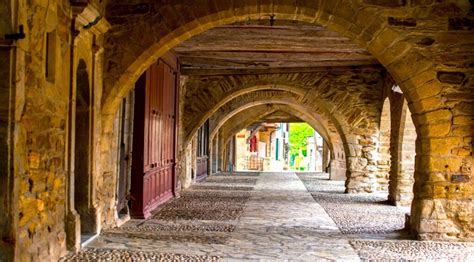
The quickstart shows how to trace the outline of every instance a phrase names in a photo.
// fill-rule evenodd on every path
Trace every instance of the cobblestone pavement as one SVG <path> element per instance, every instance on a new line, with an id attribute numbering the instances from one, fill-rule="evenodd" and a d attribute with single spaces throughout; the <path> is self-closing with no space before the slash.
<path id="1" fill-rule="evenodd" d="M 221 174 L 208 178 L 205 182 L 197 184 L 182 193 L 180 198 L 172 201 L 161 208 L 148 220 L 131 220 L 122 227 L 104 231 L 101 236 L 80 252 L 63 258 L 63 261 L 237 261 L 245 260 L 258 261 L 302 260 L 307 261 L 351 261 L 368 260 L 372 261 L 403 260 L 440 260 L 469 261 L 472 257 L 474 245 L 466 243 L 452 243 L 422 242 L 410 240 L 392 240 L 409 237 L 403 231 L 404 212 L 383 202 L 383 197 L 371 195 L 344 195 L 344 183 L 327 180 L 327 175 L 315 173 L 239 173 L 231 176 Z"/>
<path id="2" fill-rule="evenodd" d="M 389 237 L 393 237 L 394 234 L 399 234 L 406 237 L 406 232 L 404 232 L 405 224 L 405 211 L 388 203 L 386 194 L 344 194 L 344 181 L 330 181 L 328 174 L 318 173 L 299 173 L 298 175 L 305 185 L 307 189 L 312 195 L 315 201 L 319 203 L 336 223 L 343 234 L 357 234 L 359 238 L 362 234 L 390 234 Z"/>
<path id="3" fill-rule="evenodd" d="M 302 180 L 306 188 L 312 195 L 315 201 L 319 203 L 339 227 L 345 238 L 350 239 L 350 243 L 363 261 L 474 261 L 474 243 L 459 243 L 424 241 L 415 241 L 405 228 L 405 215 L 409 210 L 399 208 L 388 203 L 386 194 L 344 194 L 344 181 L 330 181 L 327 173 L 298 173 L 298 177 Z"/>

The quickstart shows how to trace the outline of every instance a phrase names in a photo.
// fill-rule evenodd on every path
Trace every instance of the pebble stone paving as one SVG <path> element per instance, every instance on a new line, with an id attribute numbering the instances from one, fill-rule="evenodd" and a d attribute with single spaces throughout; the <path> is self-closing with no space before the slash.
<path id="1" fill-rule="evenodd" d="M 163 206 L 148 220 L 131 220 L 121 227 L 104 231 L 99 237 L 80 252 L 66 256 L 60 261 L 362 261 L 474 261 L 474 243 L 423 242 L 411 240 L 404 228 L 405 212 L 385 202 L 386 196 L 373 194 L 357 195 L 344 194 L 344 182 L 328 180 L 328 175 L 321 173 L 261 173 L 239 172 L 232 174 L 216 174 L 181 193 L 181 197 Z"/>

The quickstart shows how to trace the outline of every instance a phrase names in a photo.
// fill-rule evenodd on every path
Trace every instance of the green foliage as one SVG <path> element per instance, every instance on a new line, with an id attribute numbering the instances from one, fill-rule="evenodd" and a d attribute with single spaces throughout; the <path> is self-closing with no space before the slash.
<path id="1" fill-rule="evenodd" d="M 307 157 L 307 151 L 308 150 L 304 149 L 301 151 L 303 156 L 306 157 Z"/>
<path id="2" fill-rule="evenodd" d="M 291 156 L 298 156 L 300 152 L 300 150 L 302 150 L 306 151 L 307 142 L 307 138 L 313 136 L 315 131 L 314 130 L 311 126 L 306 123 L 290 123 L 289 130 L 290 153 Z"/>

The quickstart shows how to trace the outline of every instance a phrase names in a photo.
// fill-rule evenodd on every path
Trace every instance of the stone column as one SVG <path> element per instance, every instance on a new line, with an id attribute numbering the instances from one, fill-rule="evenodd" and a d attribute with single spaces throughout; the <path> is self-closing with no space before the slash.
<path id="1" fill-rule="evenodd" d="M 225 157 L 224 156 L 225 152 L 225 148 L 224 139 L 222 134 L 220 130 L 219 130 L 217 134 L 218 144 L 218 171 L 221 172 L 225 172 L 226 169 L 224 161 Z"/>
<path id="2" fill-rule="evenodd" d="M 322 158 L 323 166 L 323 172 L 329 172 L 329 166 L 330 156 L 329 147 L 326 141 L 323 141 L 323 154 Z"/>
<path id="3" fill-rule="evenodd" d="M 218 143 L 217 134 L 212 140 L 212 151 L 210 152 L 211 158 L 211 170 L 212 174 L 218 173 L 217 172 L 218 168 Z"/>
<path id="4" fill-rule="evenodd" d="M 347 173 L 348 173 L 348 178 L 346 181 L 346 192 L 351 193 L 371 193 L 376 191 L 377 185 L 377 172 L 378 170 L 376 160 L 377 162 L 377 141 L 378 137 L 374 135 L 365 135 L 361 136 L 356 136 L 355 143 L 348 143 L 346 146 L 349 150 Z"/>
<path id="5" fill-rule="evenodd" d="M 451 239 L 454 237 L 462 239 L 472 239 L 473 233 L 472 223 L 474 215 L 473 174 L 472 140 L 474 120 L 465 116 L 457 116 L 462 111 L 442 109 L 426 113 L 417 115 L 413 118 L 419 125 L 420 134 L 417 139 L 416 147 L 415 182 L 414 190 L 415 194 L 412 206 L 411 217 L 412 229 L 417 234 L 419 239 L 426 240 Z"/>

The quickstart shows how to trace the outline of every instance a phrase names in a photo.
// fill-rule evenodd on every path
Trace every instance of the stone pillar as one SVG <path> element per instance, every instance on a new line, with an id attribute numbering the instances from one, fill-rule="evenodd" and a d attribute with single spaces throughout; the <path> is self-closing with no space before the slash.
<path id="1" fill-rule="evenodd" d="M 212 171 L 213 173 L 217 173 L 218 171 L 218 167 L 219 163 L 218 154 L 219 147 L 218 142 L 218 135 L 217 133 L 213 139 L 213 153 L 212 151 L 213 156 L 212 167 Z"/>
<path id="2" fill-rule="evenodd" d="M 344 163 L 340 160 L 342 159 L 333 159 L 331 160 L 330 161 L 330 168 L 329 166 L 330 179 L 336 181 L 345 181 L 346 179 L 346 169 L 343 167 Z"/>
<path id="3" fill-rule="evenodd" d="M 419 124 L 420 135 L 417 139 L 416 146 L 415 184 L 414 189 L 415 194 L 412 206 L 411 217 L 411 225 L 418 238 L 424 240 L 436 240 L 457 238 L 462 239 L 472 239 L 473 233 L 474 204 L 473 187 L 473 175 L 472 138 L 474 121 L 468 117 L 455 115 L 461 111 L 442 109 L 414 116 L 414 122 Z"/>
<path id="4" fill-rule="evenodd" d="M 214 145 L 213 140 L 210 140 L 209 138 L 208 143 L 208 170 L 208 175 L 212 175 L 214 173 L 213 170 L 213 165 L 214 159 L 213 155 Z"/>
<path id="5" fill-rule="evenodd" d="M 221 172 L 225 172 L 226 169 L 224 161 L 225 157 L 224 156 L 225 152 L 225 148 L 224 139 L 220 130 L 219 129 L 217 136 L 218 136 L 217 140 L 218 138 L 218 171 Z"/>
<path id="6" fill-rule="evenodd" d="M 377 175 L 377 184 L 376 191 L 388 191 L 389 177 L 390 170 L 391 166 L 391 160 L 390 149 L 392 128 L 391 124 L 392 120 L 391 113 L 391 101 L 388 96 L 384 102 L 380 118 L 378 148 L 377 162 L 376 162 L 378 170 Z"/>
<path id="7" fill-rule="evenodd" d="M 348 173 L 346 183 L 346 192 L 351 193 L 372 193 L 376 191 L 377 185 L 377 174 L 378 170 L 376 160 L 377 162 L 377 143 L 378 137 L 374 135 L 364 135 L 362 136 L 357 136 L 356 143 L 351 143 L 346 145 L 349 151 L 347 172 Z"/>
<path id="8" fill-rule="evenodd" d="M 397 100 L 391 99 L 396 103 L 392 103 L 393 112 L 392 117 L 392 131 L 391 148 L 392 164 L 390 172 L 389 197 L 389 201 L 398 206 L 410 206 L 412 202 L 413 198 L 414 170 L 415 164 L 415 158 L 416 152 L 415 147 L 417 134 L 411 116 L 411 114 L 402 95 L 401 94 L 397 96 L 393 95 L 393 97 L 397 97 Z"/>
<path id="9" fill-rule="evenodd" d="M 183 188 L 188 188 L 192 183 L 193 161 L 192 163 L 193 148 L 192 141 L 187 145 L 185 149 L 184 158 L 184 167 L 185 165 L 184 172 L 184 176 L 182 180 Z"/>
<path id="10" fill-rule="evenodd" d="M 330 157 L 329 162 L 328 172 L 329 172 L 331 181 L 332 180 L 339 181 L 346 181 L 347 177 L 347 174 L 345 158 L 343 151 L 338 144 L 333 144 L 334 150 L 330 151 L 330 156 L 326 156 L 327 158 Z M 323 158 L 324 156 L 324 150 L 325 150 L 329 152 L 329 148 L 325 142 L 323 145 Z"/>
<path id="11" fill-rule="evenodd" d="M 197 174 L 197 152 L 198 142 L 197 131 L 196 133 L 192 138 L 191 157 L 191 177 L 193 182 L 195 181 Z"/>
<path id="12" fill-rule="evenodd" d="M 323 141 L 323 157 L 322 155 L 323 161 L 322 159 L 323 165 L 323 172 L 329 172 L 329 166 L 330 156 L 330 152 L 329 147 L 326 141 Z"/>

